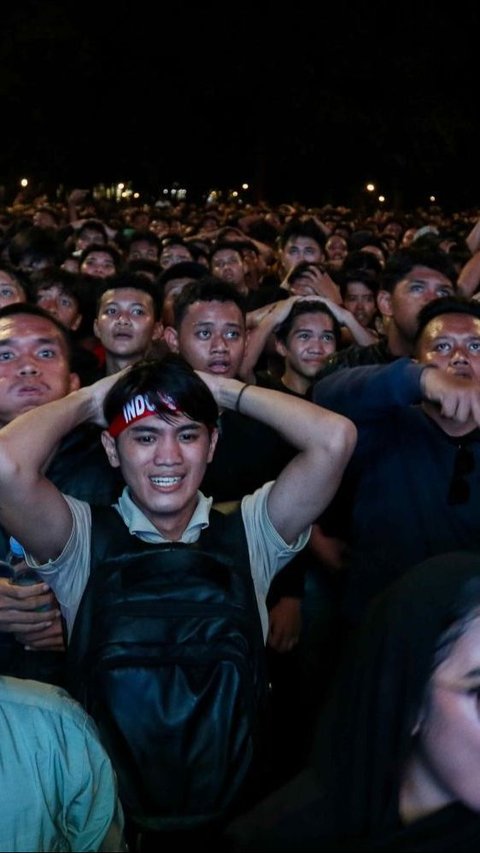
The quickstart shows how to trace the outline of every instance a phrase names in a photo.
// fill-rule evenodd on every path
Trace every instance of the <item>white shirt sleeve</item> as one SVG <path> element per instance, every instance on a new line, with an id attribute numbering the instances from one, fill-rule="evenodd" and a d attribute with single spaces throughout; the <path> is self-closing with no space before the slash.
<path id="1" fill-rule="evenodd" d="M 90 572 L 91 518 L 91 512 L 89 504 L 68 495 L 64 495 L 72 514 L 73 521 L 72 532 L 62 552 L 56 559 L 44 564 L 37 563 L 32 555 L 27 552 L 26 559 L 27 564 L 36 570 L 44 582 L 49 584 L 55 594 L 66 622 L 69 637 L 76 615 Z"/>
<path id="2" fill-rule="evenodd" d="M 251 569 L 265 640 L 268 633 L 268 614 L 266 606 L 266 599 L 272 579 L 295 555 L 304 548 L 308 541 L 311 528 L 307 528 L 292 545 L 287 545 L 273 525 L 268 515 L 267 506 L 268 495 L 273 485 L 273 481 L 265 484 L 252 495 L 248 495 L 243 498 L 241 503 L 242 517 L 244 523 L 248 545 Z"/>

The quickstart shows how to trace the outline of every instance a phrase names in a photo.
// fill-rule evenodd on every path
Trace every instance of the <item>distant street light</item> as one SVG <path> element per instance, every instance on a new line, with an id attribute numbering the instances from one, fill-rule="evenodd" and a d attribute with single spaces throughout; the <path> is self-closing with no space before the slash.
<path id="1" fill-rule="evenodd" d="M 374 192 L 375 190 L 375 185 L 372 183 L 367 183 L 366 186 L 366 190 L 369 192 Z"/>
<path id="2" fill-rule="evenodd" d="M 379 195 L 378 200 L 380 203 L 384 203 L 386 199 L 385 200 L 385 196 L 381 195 Z"/>
<path id="3" fill-rule="evenodd" d="M 436 201 L 436 197 L 433 195 L 432 194 L 429 198 L 430 202 L 432 202 L 432 203 Z"/>
<path id="4" fill-rule="evenodd" d="M 249 187 L 248 183 L 243 183 L 242 185 L 242 189 L 244 190 L 248 190 L 249 188 Z"/>
<path id="5" fill-rule="evenodd" d="M 28 186 L 28 182 L 29 183 L 27 178 L 22 178 L 20 181 L 20 183 L 21 187 L 25 188 Z"/>

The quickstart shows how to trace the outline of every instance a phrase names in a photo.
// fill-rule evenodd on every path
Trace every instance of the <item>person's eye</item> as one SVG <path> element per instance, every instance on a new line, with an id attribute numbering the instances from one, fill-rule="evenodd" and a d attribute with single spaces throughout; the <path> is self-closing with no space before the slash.
<path id="1" fill-rule="evenodd" d="M 435 344 L 433 348 L 434 352 L 445 353 L 449 352 L 451 348 L 451 345 L 447 342 L 440 342 L 436 344 Z"/>
<path id="2" fill-rule="evenodd" d="M 8 287 L 5 287 L 0 290 L 1 297 L 9 297 L 14 295 L 14 290 Z"/>
<path id="3" fill-rule="evenodd" d="M 299 251 L 297 247 L 293 246 L 288 249 L 288 253 L 292 255 L 293 254 L 298 254 Z"/>
<path id="4" fill-rule="evenodd" d="M 54 349 L 50 348 L 44 348 L 38 352 L 39 357 L 43 359 L 50 359 L 55 357 L 57 353 Z"/>
<path id="5" fill-rule="evenodd" d="M 141 316 L 145 315 L 146 312 L 141 308 L 133 308 L 131 312 L 133 316 Z"/>
<path id="6" fill-rule="evenodd" d="M 240 338 L 240 334 L 239 332 L 234 330 L 229 330 L 231 331 L 226 332 L 225 337 L 230 340 L 236 340 Z"/>
<path id="7" fill-rule="evenodd" d="M 185 430 L 187 431 L 182 431 L 179 435 L 179 440 L 183 443 L 191 443 L 197 440 L 198 436 L 198 432 L 190 430 Z"/>
<path id="8" fill-rule="evenodd" d="M 201 329 L 196 332 L 196 337 L 200 339 L 201 340 L 207 340 L 210 338 L 211 334 L 209 330 L 203 330 Z"/>
<path id="9" fill-rule="evenodd" d="M 117 313 L 117 309 L 113 307 L 110 307 L 105 309 L 104 314 L 107 316 L 113 316 Z"/>
<path id="10" fill-rule="evenodd" d="M 136 438 L 135 439 L 137 443 L 144 445 L 153 444 L 155 441 L 155 436 L 152 434 L 143 434 L 136 436 Z"/>
<path id="11" fill-rule="evenodd" d="M 61 306 L 67 308 L 71 308 L 73 303 L 72 302 L 68 297 L 64 297 L 59 301 L 61 302 Z"/>
<path id="12" fill-rule="evenodd" d="M 297 335 L 298 340 L 308 340 L 310 336 L 306 332 L 302 332 Z"/>
<path id="13" fill-rule="evenodd" d="M 453 294 L 453 289 L 445 286 L 438 289 L 437 294 L 439 297 L 450 296 Z"/>
<path id="14" fill-rule="evenodd" d="M 423 284 L 414 283 L 410 285 L 410 292 L 413 293 L 419 293 L 423 292 L 424 288 Z"/>
<path id="15" fill-rule="evenodd" d="M 472 351 L 476 353 L 480 352 L 480 341 L 474 341 L 470 343 L 469 348 Z"/>
<path id="16" fill-rule="evenodd" d="M 332 343 L 334 340 L 334 336 L 330 334 L 326 334 L 322 335 L 322 340 L 328 343 Z"/>
<path id="17" fill-rule="evenodd" d="M 5 352 L 0 352 L 0 361 L 6 361 L 11 360 L 14 358 L 14 354 L 10 351 L 3 351 Z"/>

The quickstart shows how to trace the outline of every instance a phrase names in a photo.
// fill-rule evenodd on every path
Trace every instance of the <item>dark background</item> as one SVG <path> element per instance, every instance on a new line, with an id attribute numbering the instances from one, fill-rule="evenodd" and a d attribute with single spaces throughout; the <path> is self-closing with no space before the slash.
<path id="1" fill-rule="evenodd" d="M 196 4 L 185 3 L 148 5 L 137 2 L 31 2 L 3 7 L 0 43 L 0 106 L 3 131 L 0 147 L 0 181 L 10 193 L 24 174 L 39 186 L 89 187 L 98 182 L 132 181 L 135 188 L 155 198 L 175 180 L 195 198 L 212 187 L 231 188 L 248 181 L 251 200 L 298 201 L 308 204 L 353 204 L 363 195 L 365 182 L 372 179 L 391 207 L 425 204 L 432 193 L 444 208 L 480 205 L 478 158 L 480 149 L 480 12 L 474 2 L 445 9 L 437 3 L 337 3 L 329 5 L 264 3 Z"/>

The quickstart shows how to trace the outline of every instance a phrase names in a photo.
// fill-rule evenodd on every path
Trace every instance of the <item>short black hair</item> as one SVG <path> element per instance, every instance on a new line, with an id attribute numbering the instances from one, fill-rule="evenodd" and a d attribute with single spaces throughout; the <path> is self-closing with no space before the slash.
<path id="1" fill-rule="evenodd" d="M 96 314 L 97 316 L 101 300 L 105 292 L 110 290 L 127 289 L 135 289 L 146 293 L 151 297 L 153 304 L 155 321 L 159 321 L 161 312 L 159 289 L 156 283 L 151 281 L 148 276 L 140 272 L 126 271 L 126 272 L 103 279 L 97 280 L 96 291 Z"/>
<path id="2" fill-rule="evenodd" d="M 216 426 L 219 414 L 218 407 L 208 387 L 186 361 L 180 355 L 169 353 L 159 359 L 144 359 L 135 363 L 115 384 L 108 393 L 104 402 L 104 416 L 109 425 L 116 417 L 121 414 L 124 406 L 136 395 L 147 395 L 157 414 L 168 422 L 172 420 L 172 407 L 194 421 L 205 424 L 210 433 Z"/>
<path id="3" fill-rule="evenodd" d="M 392 294 L 396 285 L 416 266 L 422 266 L 437 271 L 450 280 L 452 287 L 456 290 L 457 273 L 450 257 L 442 251 L 427 249 L 418 249 L 410 247 L 398 251 L 391 255 L 387 261 L 381 277 L 380 287 Z"/>
<path id="4" fill-rule="evenodd" d="M 197 281 L 192 281 L 186 285 L 174 300 L 173 310 L 175 327 L 178 332 L 189 306 L 197 302 L 219 302 L 224 303 L 231 302 L 235 303 L 241 312 L 243 319 L 246 315 L 246 303 L 244 297 L 230 284 L 214 276 L 206 275 Z"/>
<path id="5" fill-rule="evenodd" d="M 315 300 L 302 299 L 295 302 L 285 320 L 276 327 L 274 331 L 275 337 L 281 342 L 286 345 L 287 339 L 293 325 L 294 320 L 299 316 L 308 313 L 321 313 L 330 317 L 332 320 L 333 331 L 337 349 L 340 347 L 342 338 L 340 324 L 329 307 L 323 302 Z"/>
<path id="6" fill-rule="evenodd" d="M 55 317 L 41 307 L 31 303 L 13 303 L 0 308 L 0 320 L 6 317 L 25 315 L 39 317 L 47 320 L 55 326 L 60 333 L 65 343 L 67 358 L 70 365 L 72 354 L 72 338 L 68 329 Z"/>
<path id="7" fill-rule="evenodd" d="M 283 249 L 290 238 L 307 237 L 313 240 L 318 244 L 322 251 L 324 251 L 326 242 L 326 237 L 324 233 L 312 217 L 304 220 L 293 218 L 284 228 L 280 235 L 280 245 Z"/>
<path id="8" fill-rule="evenodd" d="M 418 342 L 424 330 L 429 323 L 437 317 L 452 314 L 462 314 L 474 317 L 480 320 L 480 302 L 473 300 L 469 300 L 464 297 L 452 295 L 433 300 L 423 306 L 418 315 L 418 325 L 414 343 Z"/>

